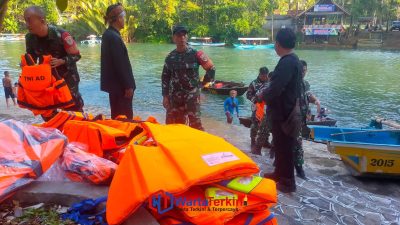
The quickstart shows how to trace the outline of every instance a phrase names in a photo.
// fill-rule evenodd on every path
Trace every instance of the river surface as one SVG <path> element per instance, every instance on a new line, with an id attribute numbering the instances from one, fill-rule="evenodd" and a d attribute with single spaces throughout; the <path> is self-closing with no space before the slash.
<path id="1" fill-rule="evenodd" d="M 306 77 L 311 86 L 311 91 L 320 99 L 322 106 L 328 108 L 330 112 L 330 117 L 337 119 L 339 126 L 368 126 L 371 117 L 377 115 L 400 121 L 400 52 L 337 50 L 298 50 L 297 55 L 308 62 L 308 73 Z M 146 112 L 163 113 L 161 90 L 161 73 L 166 55 L 175 47 L 171 44 L 127 44 L 128 50 L 132 64 L 137 86 L 134 99 L 134 111 L 139 114 Z M 242 82 L 248 84 L 257 76 L 259 67 L 266 66 L 272 71 L 279 59 L 273 49 L 253 50 L 240 50 L 232 48 L 216 47 L 204 47 L 203 49 L 210 57 L 216 66 L 216 79 Z M 80 46 L 82 58 L 78 64 L 81 80 L 80 89 L 86 105 L 106 109 L 109 105 L 107 94 L 100 91 L 99 83 L 100 75 L 100 46 Z M 14 80 L 18 77 L 20 56 L 25 50 L 24 42 L 4 42 L 0 43 L 0 70 L 3 77 L 3 70 L 9 70 Z M 224 120 L 223 103 L 226 96 L 220 96 L 204 93 L 201 98 L 202 104 L 202 116 L 218 120 Z M 250 102 L 243 96 L 239 98 L 241 116 L 250 115 Z M 0 91 L 0 95 L 4 97 L 4 92 Z M 201 68 L 200 75 L 205 73 Z M 316 111 L 315 106 L 312 111 Z M 110 114 L 107 109 L 106 114 Z"/>

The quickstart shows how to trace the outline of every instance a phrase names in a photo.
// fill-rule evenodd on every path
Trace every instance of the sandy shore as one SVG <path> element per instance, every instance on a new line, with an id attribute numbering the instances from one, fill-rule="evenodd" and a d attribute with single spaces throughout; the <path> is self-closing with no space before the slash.
<path id="1" fill-rule="evenodd" d="M 298 191 L 292 194 L 279 194 L 279 203 L 273 210 L 277 216 L 280 225 L 286 224 L 400 224 L 400 180 L 378 179 L 366 179 L 354 178 L 344 166 L 339 157 L 327 151 L 326 145 L 312 142 L 304 141 L 305 159 L 305 169 L 308 180 L 297 179 Z M 273 170 L 271 159 L 264 155 L 268 155 L 266 148 L 263 157 L 250 154 L 250 144 L 249 129 L 237 124 L 229 125 L 221 121 L 203 118 L 204 127 L 209 132 L 225 139 L 249 155 L 260 166 L 261 173 Z M 14 119 L 30 123 L 41 123 L 40 117 L 34 118 L 31 112 L 14 106 L 6 108 L 4 98 L 0 102 L 0 120 Z M 164 113 L 141 112 L 142 119 L 152 115 L 156 117 L 160 123 L 164 122 Z M 108 109 L 86 107 L 85 110 L 94 114 L 99 113 L 109 114 Z"/>

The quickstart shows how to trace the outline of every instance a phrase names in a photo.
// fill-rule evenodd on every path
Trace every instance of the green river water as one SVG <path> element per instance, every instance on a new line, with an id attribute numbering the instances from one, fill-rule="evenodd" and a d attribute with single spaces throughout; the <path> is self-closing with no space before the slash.
<path id="1" fill-rule="evenodd" d="M 330 109 L 330 117 L 337 119 L 339 126 L 366 126 L 372 116 L 378 115 L 395 120 L 400 121 L 400 52 L 337 50 L 298 50 L 297 55 L 308 62 L 308 73 L 306 77 L 311 86 L 311 91 L 320 99 L 322 106 Z M 165 57 L 174 47 L 174 45 L 162 44 L 127 44 L 128 49 L 133 68 L 137 86 L 134 99 L 134 111 L 138 114 L 145 112 L 163 113 L 161 91 L 161 73 Z M 266 66 L 272 71 L 279 59 L 273 49 L 251 50 L 240 50 L 232 48 L 210 47 L 202 48 L 210 57 L 216 66 L 216 78 L 220 80 L 238 81 L 248 84 L 257 76 L 259 67 Z M 80 89 L 87 106 L 103 108 L 106 114 L 109 114 L 107 95 L 100 91 L 99 85 L 100 69 L 100 46 L 80 46 L 82 57 L 78 64 L 81 80 Z M 18 78 L 19 66 L 19 57 L 25 50 L 24 42 L 4 42 L 0 43 L 0 68 L 2 76 L 4 70 L 9 70 L 14 80 Z M 201 98 L 202 104 L 202 116 L 218 120 L 224 120 L 223 103 L 226 96 L 219 96 L 203 93 Z M 241 116 L 250 115 L 250 102 L 243 96 L 239 97 Z M 0 91 L 0 95 L 4 97 L 4 92 Z M 200 73 L 204 74 L 202 68 Z"/>

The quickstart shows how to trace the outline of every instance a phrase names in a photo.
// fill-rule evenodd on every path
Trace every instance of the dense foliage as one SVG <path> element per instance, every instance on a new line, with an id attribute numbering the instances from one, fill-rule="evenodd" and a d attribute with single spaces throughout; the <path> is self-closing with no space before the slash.
<path id="1" fill-rule="evenodd" d="M 315 0 L 277 0 L 273 1 L 269 0 L 121 0 L 127 13 L 127 24 L 122 33 L 127 41 L 156 42 L 166 42 L 170 41 L 171 30 L 174 24 L 184 24 L 190 28 L 192 36 L 211 36 L 217 41 L 231 42 L 239 36 L 269 36 L 263 26 L 266 16 L 275 13 L 285 14 L 288 10 L 303 9 L 315 4 Z M 62 13 L 58 11 L 54 0 L 0 0 L 0 23 L 2 27 L 2 32 L 26 32 L 23 21 L 23 12 L 25 8 L 33 4 L 42 6 L 46 10 L 49 23 L 62 25 L 73 34 L 76 38 L 81 39 L 90 34 L 101 35 L 106 27 L 103 18 L 106 9 L 109 4 L 117 2 L 116 0 L 69 0 L 67 10 Z M 372 16 L 383 22 L 396 19 L 400 0 L 336 0 L 338 4 L 342 5 L 352 13 L 353 18 L 364 16 Z M 5 12 L 5 18 L 1 19 L 1 14 Z"/>

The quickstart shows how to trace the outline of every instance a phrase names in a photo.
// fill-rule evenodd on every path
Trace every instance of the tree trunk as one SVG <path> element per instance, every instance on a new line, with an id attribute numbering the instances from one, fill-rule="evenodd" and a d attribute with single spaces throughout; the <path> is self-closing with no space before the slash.
<path id="1" fill-rule="evenodd" d="M 1 0 L 0 5 L 0 31 L 2 30 L 3 26 L 3 22 L 7 11 L 9 0 Z"/>

